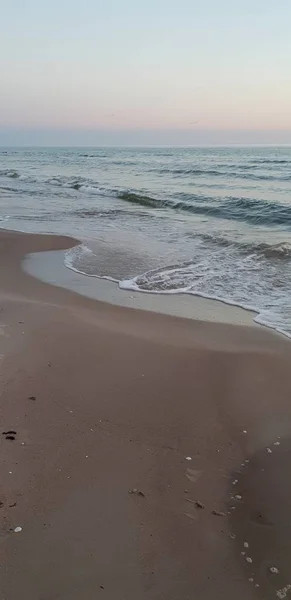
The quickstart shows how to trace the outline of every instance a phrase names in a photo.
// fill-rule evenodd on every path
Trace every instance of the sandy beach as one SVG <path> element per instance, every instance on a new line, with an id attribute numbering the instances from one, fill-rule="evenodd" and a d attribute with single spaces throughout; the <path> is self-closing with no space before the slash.
<path id="1" fill-rule="evenodd" d="M 291 436 L 291 342 L 265 328 L 183 318 L 101 302 L 40 281 L 22 270 L 21 263 L 26 254 L 66 249 L 78 242 L 71 239 L 0 231 L 0 329 L 1 455 L 0 510 L 1 518 L 0 549 L 0 600 L 186 600 L 238 600 L 283 598 L 291 596 L 290 481 Z"/>

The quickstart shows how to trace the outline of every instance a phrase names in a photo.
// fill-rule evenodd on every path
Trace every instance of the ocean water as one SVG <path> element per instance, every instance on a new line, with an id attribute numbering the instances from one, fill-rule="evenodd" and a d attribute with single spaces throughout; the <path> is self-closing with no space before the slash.
<path id="1" fill-rule="evenodd" d="M 119 282 L 121 288 L 156 293 L 186 293 L 218 299 L 258 311 L 257 321 L 291 336 L 291 147 L 217 147 L 205 148 L 0 148 L 0 226 L 21 231 L 72 235 L 80 239 L 80 245 L 66 253 L 66 266 L 92 277 L 107 277 Z"/>

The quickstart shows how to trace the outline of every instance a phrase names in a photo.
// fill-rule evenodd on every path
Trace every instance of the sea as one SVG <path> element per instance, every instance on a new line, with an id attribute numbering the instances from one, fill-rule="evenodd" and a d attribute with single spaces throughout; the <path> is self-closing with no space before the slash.
<path id="1" fill-rule="evenodd" d="M 66 253 L 65 262 L 67 267 L 91 277 L 113 279 L 123 289 L 151 293 L 175 294 L 184 293 L 215 299 L 256 311 L 256 321 L 291 337 L 291 146 L 245 147 L 223 147 L 45 148 L 0 148 L 0 227 L 19 231 L 68 235 L 78 238 L 80 244 Z"/>

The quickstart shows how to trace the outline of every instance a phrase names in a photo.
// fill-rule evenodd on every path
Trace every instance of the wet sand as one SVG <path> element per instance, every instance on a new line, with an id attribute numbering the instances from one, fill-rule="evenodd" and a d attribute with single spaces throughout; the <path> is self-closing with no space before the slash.
<path id="1" fill-rule="evenodd" d="M 117 282 L 83 274 L 65 266 L 67 250 L 58 250 L 28 254 L 22 264 L 23 271 L 47 283 L 74 291 L 85 296 L 99 301 L 129 308 L 138 309 L 203 321 L 236 324 L 254 327 L 259 325 L 253 320 L 257 317 L 257 313 L 219 301 L 185 293 L 173 294 L 144 293 L 137 291 L 121 289 Z"/>
<path id="2" fill-rule="evenodd" d="M 51 236 L 33 236 L 2 231 L 0 235 L 0 367 L 1 371 L 0 594 L 2 600 L 45 600 L 148 599 L 171 600 L 190 599 L 213 600 L 291 597 L 290 495 L 291 405 L 290 341 L 263 328 L 228 325 L 178 318 L 96 302 L 69 291 L 46 284 L 21 271 L 20 262 L 27 253 L 68 248 L 75 241 Z"/>

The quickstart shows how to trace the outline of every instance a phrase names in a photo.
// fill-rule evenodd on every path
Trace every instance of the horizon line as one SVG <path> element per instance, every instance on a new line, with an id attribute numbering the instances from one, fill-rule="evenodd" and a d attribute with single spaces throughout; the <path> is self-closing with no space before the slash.
<path id="1" fill-rule="evenodd" d="M 241 143 L 231 142 L 223 144 L 146 144 L 102 144 L 98 145 L 78 144 L 71 144 L 67 145 L 59 144 L 30 144 L 8 145 L 2 145 L 0 142 L 0 148 L 57 148 L 130 148 L 212 148 L 216 147 L 219 148 L 237 147 L 291 147 L 291 141 L 288 143 Z"/>

